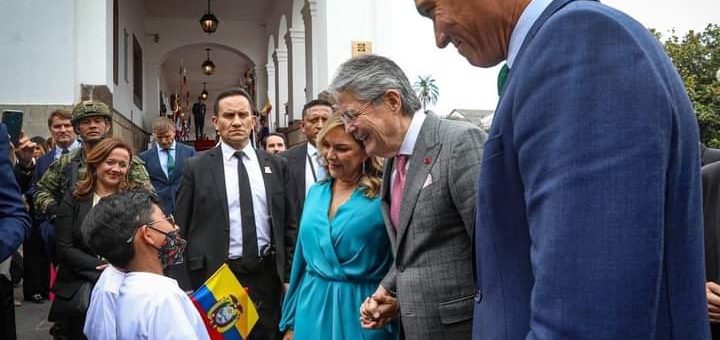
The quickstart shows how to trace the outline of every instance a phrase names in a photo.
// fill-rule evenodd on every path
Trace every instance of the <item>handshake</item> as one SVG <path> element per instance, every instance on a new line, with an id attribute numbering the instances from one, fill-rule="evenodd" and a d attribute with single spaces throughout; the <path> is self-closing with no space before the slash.
<path id="1" fill-rule="evenodd" d="M 374 294 L 366 298 L 360 307 L 360 322 L 362 327 L 368 329 L 380 328 L 383 327 L 394 318 L 398 316 L 399 310 L 397 299 L 390 294 L 381 284 Z"/>

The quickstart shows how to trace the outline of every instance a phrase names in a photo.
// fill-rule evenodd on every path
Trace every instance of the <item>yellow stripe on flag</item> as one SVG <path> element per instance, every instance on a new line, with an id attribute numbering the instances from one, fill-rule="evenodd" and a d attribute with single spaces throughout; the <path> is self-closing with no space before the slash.
<path id="1" fill-rule="evenodd" d="M 236 301 L 239 311 L 235 326 L 243 338 L 247 337 L 259 318 L 255 307 L 249 296 L 230 269 L 227 264 L 223 264 L 206 282 L 205 285 L 219 303 L 222 301 Z M 211 320 L 214 313 L 215 307 L 207 313 Z M 228 328 L 217 329 L 221 333 Z"/>

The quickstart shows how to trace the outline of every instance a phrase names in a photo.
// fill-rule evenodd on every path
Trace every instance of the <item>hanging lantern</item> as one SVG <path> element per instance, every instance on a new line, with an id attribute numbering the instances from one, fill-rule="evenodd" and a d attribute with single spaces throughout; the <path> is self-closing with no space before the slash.
<path id="1" fill-rule="evenodd" d="M 203 71 L 206 75 L 211 75 L 213 74 L 215 69 L 215 65 L 210 58 L 210 48 L 206 48 L 207 57 L 205 61 L 203 62 L 201 66 Z"/>
<path id="2" fill-rule="evenodd" d="M 199 20 L 202 30 L 207 33 L 211 34 L 215 32 L 219 24 L 217 17 L 212 14 L 210 4 L 210 0 L 208 0 L 208 4 L 207 11 Z"/>

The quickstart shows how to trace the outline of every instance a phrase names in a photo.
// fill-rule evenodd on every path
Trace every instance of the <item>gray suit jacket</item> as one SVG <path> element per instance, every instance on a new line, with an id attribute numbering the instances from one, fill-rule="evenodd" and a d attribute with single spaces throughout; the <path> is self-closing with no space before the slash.
<path id="1" fill-rule="evenodd" d="M 474 199 L 482 152 L 482 146 L 487 136 L 478 128 L 467 123 L 441 119 L 429 112 L 422 126 L 413 153 L 410 157 L 400 214 L 400 225 L 397 230 L 392 225 L 389 218 L 391 177 L 394 171 L 393 158 L 386 160 L 382 192 L 382 211 L 395 256 L 395 260 L 391 269 L 383 280 L 382 285 L 396 294 L 399 300 L 403 329 L 407 339 L 435 339 L 448 336 L 454 340 L 470 339 L 474 297 L 472 261 L 472 240 L 474 221 Z"/>

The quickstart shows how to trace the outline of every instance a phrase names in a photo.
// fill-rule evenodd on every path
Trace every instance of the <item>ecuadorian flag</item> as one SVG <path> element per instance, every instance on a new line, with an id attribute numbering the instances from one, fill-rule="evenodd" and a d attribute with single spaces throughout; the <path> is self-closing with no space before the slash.
<path id="1" fill-rule="evenodd" d="M 206 325 L 211 340 L 234 339 L 246 339 L 259 318 L 255 307 L 249 296 L 227 265 L 223 264 L 207 281 L 192 294 L 191 299 L 200 313 Z"/>

